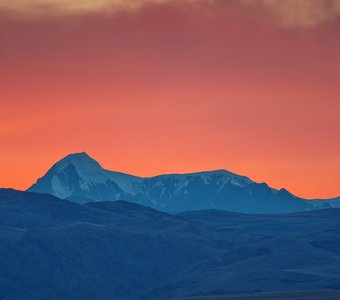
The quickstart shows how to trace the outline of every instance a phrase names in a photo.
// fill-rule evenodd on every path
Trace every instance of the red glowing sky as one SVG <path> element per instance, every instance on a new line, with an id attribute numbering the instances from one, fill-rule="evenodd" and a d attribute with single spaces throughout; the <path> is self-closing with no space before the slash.
<path id="1" fill-rule="evenodd" d="M 264 7 L 265 0 L 255 0 L 258 5 L 249 5 L 245 0 L 231 1 L 226 5 L 218 1 L 208 1 L 209 5 L 172 1 L 158 4 L 151 0 L 145 6 L 131 9 L 116 8 L 118 1 L 102 1 L 106 6 L 99 9 L 74 7 L 70 10 L 50 7 L 35 12 L 33 7 L 20 7 L 20 1 L 6 1 L 0 8 L 0 140 L 0 186 L 26 189 L 57 160 L 70 153 L 86 151 L 108 169 L 146 176 L 164 173 L 179 173 L 223 168 L 278 188 L 284 187 L 299 196 L 311 198 L 340 196 L 340 38 L 339 1 L 334 0 L 334 7 L 315 14 L 313 8 L 304 8 L 305 0 L 300 0 L 301 7 L 289 7 Z M 315 4 L 322 5 L 323 0 L 315 0 Z M 286 5 L 291 5 L 295 1 L 287 0 Z"/>

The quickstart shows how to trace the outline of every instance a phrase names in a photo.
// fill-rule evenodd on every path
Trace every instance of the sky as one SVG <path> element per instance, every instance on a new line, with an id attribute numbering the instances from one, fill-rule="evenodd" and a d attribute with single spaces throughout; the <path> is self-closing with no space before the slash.
<path id="1" fill-rule="evenodd" d="M 275 188 L 286 188 L 296 195 L 307 198 L 328 198 L 340 195 L 340 0 L 334 0 L 129 0 L 0 0 L 0 186 L 25 190 L 47 171 L 57 160 L 70 153 L 85 151 L 108 169 L 143 176 L 150 176 L 163 173 L 181 173 L 207 170 L 224 169 L 246 176 L 258 182 L 265 182 Z"/>

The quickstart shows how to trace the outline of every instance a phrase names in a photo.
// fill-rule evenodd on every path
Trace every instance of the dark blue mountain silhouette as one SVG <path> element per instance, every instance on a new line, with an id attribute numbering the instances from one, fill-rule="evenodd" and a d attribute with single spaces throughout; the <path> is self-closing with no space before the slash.
<path id="1" fill-rule="evenodd" d="M 340 267 L 340 244 L 339 209 L 334 209 L 278 215 L 249 215 L 216 210 L 194 211 L 173 215 L 136 204 L 122 201 L 89 203 L 81 205 L 42 194 L 0 189 L 0 299 L 14 300 L 77 299 L 167 299 L 175 297 L 263 291 L 301 291 L 331 289 L 340 289 L 339 271 Z"/>

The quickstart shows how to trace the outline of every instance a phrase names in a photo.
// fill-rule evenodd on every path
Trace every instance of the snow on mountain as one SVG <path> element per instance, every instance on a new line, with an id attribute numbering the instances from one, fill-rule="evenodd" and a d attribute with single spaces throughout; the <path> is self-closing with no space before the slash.
<path id="1" fill-rule="evenodd" d="M 118 195 L 125 192 L 134 194 L 133 183 L 138 182 L 140 178 L 122 173 L 109 171 L 102 168 L 98 163 L 84 152 L 69 155 L 59 161 L 47 172 L 45 176 L 39 179 L 29 190 L 32 191 L 48 193 L 63 199 L 73 198 L 72 197 L 97 200 L 117 200 L 116 197 L 112 198 L 113 194 Z"/>
<path id="2" fill-rule="evenodd" d="M 126 200 L 166 211 L 176 212 L 214 208 L 239 212 L 254 213 L 275 213 L 301 211 L 313 209 L 312 205 L 300 198 L 296 197 L 284 189 L 278 190 L 273 189 L 264 183 L 256 183 L 246 177 L 235 174 L 225 170 L 221 170 L 184 174 L 170 174 L 144 178 L 117 172 L 106 170 L 97 162 L 85 153 L 77 153 L 66 156 L 58 162 L 27 191 L 52 194 L 57 197 L 80 203 L 95 201 L 105 201 Z"/>
<path id="3" fill-rule="evenodd" d="M 333 207 L 340 208 L 340 197 L 335 198 L 329 200 L 329 201 Z"/>
<path id="4" fill-rule="evenodd" d="M 335 197 L 337 198 L 323 199 L 315 199 L 311 200 L 312 205 L 316 208 L 318 209 L 323 208 L 340 208 L 340 197 Z"/>

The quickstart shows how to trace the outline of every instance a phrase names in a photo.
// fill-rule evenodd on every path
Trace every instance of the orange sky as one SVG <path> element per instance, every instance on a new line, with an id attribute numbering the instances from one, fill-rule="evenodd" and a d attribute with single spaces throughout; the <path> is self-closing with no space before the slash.
<path id="1" fill-rule="evenodd" d="M 69 153 L 86 151 L 108 169 L 146 176 L 164 173 L 175 173 L 217 169 L 226 169 L 278 188 L 285 187 L 296 195 L 309 198 L 340 196 L 340 38 L 339 1 L 335 0 L 333 9 L 295 7 L 298 14 L 288 7 L 275 6 L 265 7 L 262 0 L 254 1 L 259 5 L 249 5 L 245 0 L 224 2 L 199 0 L 178 2 L 169 0 L 161 4 L 150 3 L 132 10 L 118 6 L 119 1 L 102 1 L 103 8 L 87 8 L 86 13 L 78 6 L 61 10 L 53 6 L 42 13 L 25 1 L 25 7 L 20 7 L 20 1 L 5 1 L 0 10 L 0 186 L 26 189 L 56 161 Z M 326 1 L 314 0 L 319 6 Z M 59 0 L 52 3 L 72 3 Z M 300 4 L 312 3 L 301 0 Z M 287 0 L 287 6 L 294 2 Z"/>

